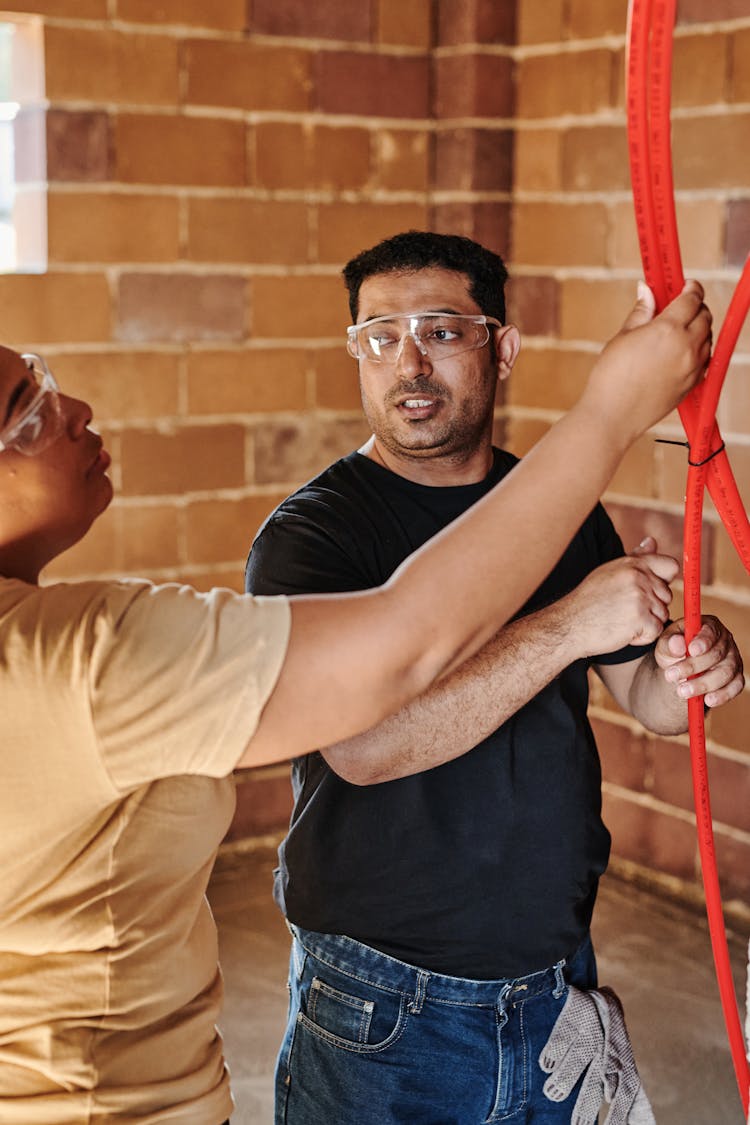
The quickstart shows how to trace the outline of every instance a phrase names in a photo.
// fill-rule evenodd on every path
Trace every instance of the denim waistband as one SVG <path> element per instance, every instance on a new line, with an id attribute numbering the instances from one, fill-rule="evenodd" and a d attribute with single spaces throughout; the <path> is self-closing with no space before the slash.
<path id="1" fill-rule="evenodd" d="M 588 936 L 572 957 L 560 959 L 556 964 L 525 976 L 492 980 L 476 980 L 445 975 L 417 968 L 343 935 L 332 935 L 312 932 L 290 924 L 292 934 L 306 952 L 345 975 L 391 991 L 401 991 L 442 1002 L 476 1006 L 496 1006 L 499 994 L 508 1002 L 517 1002 L 548 992 L 560 996 L 577 961 L 591 956 L 591 942 Z"/>

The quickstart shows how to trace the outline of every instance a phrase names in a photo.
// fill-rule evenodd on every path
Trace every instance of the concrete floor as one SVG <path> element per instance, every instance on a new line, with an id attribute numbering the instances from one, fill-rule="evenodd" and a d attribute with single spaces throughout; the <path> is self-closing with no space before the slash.
<path id="1" fill-rule="evenodd" d="M 593 928 L 601 983 L 611 985 L 623 999 L 639 1069 L 659 1125 L 745 1125 L 719 1003 L 706 927 L 701 918 L 610 878 L 602 884 Z M 226 981 L 226 1002 L 222 1025 L 237 1107 L 231 1125 L 272 1125 L 274 1059 L 285 1021 L 288 932 L 270 894 L 275 850 L 265 847 L 222 853 L 208 892 L 220 930 L 220 953 Z M 736 986 L 744 1010 L 746 970 L 746 942 L 729 936 Z"/>

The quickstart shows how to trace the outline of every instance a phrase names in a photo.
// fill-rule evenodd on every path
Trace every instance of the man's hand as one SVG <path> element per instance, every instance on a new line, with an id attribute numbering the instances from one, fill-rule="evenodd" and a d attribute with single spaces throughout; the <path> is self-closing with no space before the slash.
<path id="1" fill-rule="evenodd" d="M 688 280 L 681 293 L 656 317 L 653 295 L 645 284 L 640 282 L 638 299 L 619 332 L 605 346 L 591 374 L 584 398 L 599 416 L 612 418 L 633 440 L 667 414 L 702 377 L 710 358 L 712 316 L 703 301 L 704 291 L 699 282 Z"/>
<path id="2" fill-rule="evenodd" d="M 627 645 L 647 645 L 659 637 L 668 618 L 668 608 L 673 596 L 669 584 L 680 570 L 677 561 L 670 556 L 657 553 L 655 540 L 647 539 L 629 555 L 600 566 L 588 575 L 573 592 L 563 599 L 571 613 L 571 628 L 580 642 L 583 655 L 592 656 L 615 651 Z"/>
<path id="3" fill-rule="evenodd" d="M 656 664 L 663 670 L 666 681 L 674 685 L 677 696 L 686 700 L 693 696 L 703 696 L 705 705 L 712 708 L 728 702 L 742 691 L 745 683 L 742 658 L 732 635 L 716 616 L 707 615 L 702 617 L 702 627 L 687 647 L 685 640 L 685 621 L 681 618 L 664 630 L 654 650 Z"/>

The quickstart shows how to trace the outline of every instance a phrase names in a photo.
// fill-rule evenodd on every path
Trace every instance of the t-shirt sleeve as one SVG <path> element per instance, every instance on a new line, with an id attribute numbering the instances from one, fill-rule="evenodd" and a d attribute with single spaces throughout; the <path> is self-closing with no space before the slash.
<path id="1" fill-rule="evenodd" d="M 313 501 L 311 511 L 298 507 L 294 512 L 279 510 L 263 527 L 253 543 L 245 568 L 245 590 L 253 595 L 342 593 L 356 591 L 370 585 L 357 558 L 358 545 L 352 542 L 344 517 Z"/>
<path id="2" fill-rule="evenodd" d="M 138 584 L 116 586 L 94 624 L 89 672 L 92 719 L 105 765 L 115 785 L 123 791 L 168 776 L 192 774 L 220 777 L 231 773 L 256 729 L 265 704 L 275 685 L 284 659 L 290 630 L 290 610 L 286 598 L 250 598 L 220 588 L 203 595 L 186 586 Z"/>

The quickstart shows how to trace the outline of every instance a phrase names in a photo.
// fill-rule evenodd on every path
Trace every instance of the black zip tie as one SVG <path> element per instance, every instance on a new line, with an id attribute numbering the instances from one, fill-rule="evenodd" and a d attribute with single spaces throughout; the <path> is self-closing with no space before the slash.
<path id="1" fill-rule="evenodd" d="M 719 454 L 725 450 L 725 443 L 723 440 L 720 445 L 704 459 L 698 462 L 692 461 L 688 455 L 688 465 L 692 467 L 700 467 L 706 464 Z M 670 444 L 684 447 L 690 450 L 690 443 L 686 441 L 670 439 L 656 438 L 655 442 L 663 444 Z"/>
<path id="2" fill-rule="evenodd" d="M 693 467 L 699 467 L 706 464 L 725 449 L 725 442 L 722 441 L 718 448 L 711 453 L 704 459 L 702 461 L 696 462 L 692 461 L 688 457 L 688 464 Z"/>

